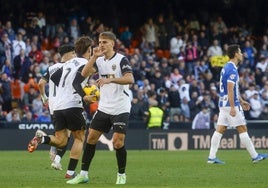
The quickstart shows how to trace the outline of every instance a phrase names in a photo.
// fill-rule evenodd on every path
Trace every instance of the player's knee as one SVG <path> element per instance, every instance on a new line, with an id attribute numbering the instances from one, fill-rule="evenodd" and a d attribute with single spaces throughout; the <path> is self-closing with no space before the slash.
<path id="1" fill-rule="evenodd" d="M 114 149 L 118 149 L 124 146 L 124 142 L 122 140 L 118 139 L 114 139 L 113 141 L 113 145 Z"/>

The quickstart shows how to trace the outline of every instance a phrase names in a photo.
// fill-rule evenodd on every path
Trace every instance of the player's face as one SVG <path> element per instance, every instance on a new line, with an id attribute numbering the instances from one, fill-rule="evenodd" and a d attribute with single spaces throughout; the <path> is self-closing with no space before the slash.
<path id="1" fill-rule="evenodd" d="M 114 42 L 115 41 L 105 38 L 99 38 L 99 47 L 103 54 L 104 53 L 108 52 L 112 50 L 113 50 Z"/>
<path id="2" fill-rule="evenodd" d="M 239 63 L 243 61 L 243 55 L 240 48 L 239 50 L 238 48 L 238 52 L 236 53 L 238 61 L 239 61 Z"/>

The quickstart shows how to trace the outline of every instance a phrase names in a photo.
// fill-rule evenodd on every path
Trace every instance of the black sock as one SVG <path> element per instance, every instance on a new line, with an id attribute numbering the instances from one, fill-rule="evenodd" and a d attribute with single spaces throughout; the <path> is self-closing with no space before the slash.
<path id="1" fill-rule="evenodd" d="M 125 148 L 124 146 L 118 149 L 116 149 L 116 154 L 118 169 L 118 173 L 122 174 L 125 173 L 126 163 L 127 157 L 127 153 Z"/>
<path id="2" fill-rule="evenodd" d="M 74 159 L 70 158 L 69 165 L 68 166 L 68 170 L 73 171 L 74 171 L 78 163 L 78 159 Z"/>
<path id="3" fill-rule="evenodd" d="M 68 143 L 70 139 L 70 138 L 69 136 L 67 143 L 64 147 L 60 148 L 57 148 L 57 155 L 58 155 L 62 158 L 66 151 L 68 144 Z"/>
<path id="4" fill-rule="evenodd" d="M 87 143 L 83 154 L 82 161 L 82 165 L 81 170 L 88 171 L 90 164 L 95 154 L 96 146 L 97 145 L 92 145 Z"/>
<path id="5" fill-rule="evenodd" d="M 49 144 L 51 140 L 49 136 L 44 136 L 44 140 L 43 144 Z"/>

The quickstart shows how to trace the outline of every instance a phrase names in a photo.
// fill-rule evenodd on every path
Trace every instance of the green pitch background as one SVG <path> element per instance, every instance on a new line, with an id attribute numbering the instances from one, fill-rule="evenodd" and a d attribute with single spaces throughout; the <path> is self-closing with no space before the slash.
<path id="1" fill-rule="evenodd" d="M 72 188 L 81 187 L 105 187 L 109 188 L 116 187 L 142 187 L 146 188 L 155 187 L 199 187 L 210 188 L 208 187 L 219 188 L 234 187 L 245 188 L 249 187 L 264 188 L 268 188 L 268 159 L 257 164 L 253 164 L 246 150 L 227 150 L 218 152 L 218 157 L 227 163 L 224 165 L 213 165 L 206 163 L 208 152 L 207 150 L 187 151 L 128 151 L 127 174 L 127 185 L 115 185 L 117 168 L 114 151 L 97 151 L 90 170 L 90 181 L 88 184 L 70 185 L 66 184 L 65 174 L 68 162 L 69 150 L 62 159 L 63 171 L 57 171 L 50 168 L 50 162 L 47 151 L 35 151 L 33 154 L 26 151 L 0 151 L 0 188 L 20 187 L 27 188 L 34 188 L 38 187 L 49 188 L 68 187 Z M 80 161 L 76 170 L 80 172 Z"/>

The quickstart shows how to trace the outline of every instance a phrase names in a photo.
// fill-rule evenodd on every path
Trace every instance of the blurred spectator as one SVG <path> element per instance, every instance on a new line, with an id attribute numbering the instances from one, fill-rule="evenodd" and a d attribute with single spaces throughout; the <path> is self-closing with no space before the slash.
<path id="1" fill-rule="evenodd" d="M 153 48 L 153 49 L 159 46 L 158 43 L 158 28 L 154 22 L 152 17 L 148 18 L 146 23 L 141 27 L 141 31 L 144 39 L 146 43 L 149 43 L 147 44 Z"/>
<path id="2" fill-rule="evenodd" d="M 70 24 L 69 24 L 67 32 L 71 38 L 71 42 L 72 41 L 74 42 L 79 36 L 80 38 L 81 33 L 80 28 L 78 24 L 78 22 L 76 18 L 72 18 L 74 19 L 71 19 Z"/>
<path id="3" fill-rule="evenodd" d="M 131 42 L 133 34 L 129 29 L 129 26 L 126 26 L 123 31 L 120 35 L 120 39 L 123 43 L 126 48 L 127 48 L 131 47 Z"/>
<path id="4" fill-rule="evenodd" d="M 39 93 L 36 98 L 33 99 L 32 104 L 32 110 L 31 110 L 35 116 L 39 117 L 39 116 L 43 115 L 44 110 L 43 107 L 43 103 L 41 99 L 41 95 Z"/>
<path id="5" fill-rule="evenodd" d="M 7 33 L 8 35 L 9 40 L 11 43 L 15 40 L 16 36 L 16 34 L 13 28 L 12 23 L 10 20 L 8 20 L 5 25 L 4 29 L 4 33 Z"/>
<path id="6" fill-rule="evenodd" d="M 31 61 L 30 61 L 29 57 L 25 56 L 25 51 L 23 50 L 21 50 L 19 55 L 14 58 L 14 78 L 20 79 L 23 83 L 27 83 L 29 78 L 29 69 L 31 65 Z"/>
<path id="7" fill-rule="evenodd" d="M 189 122 L 190 120 L 190 114 L 189 99 L 188 101 L 187 97 L 183 97 L 180 107 L 181 107 L 181 111 L 180 120 L 182 122 Z"/>
<path id="8" fill-rule="evenodd" d="M 11 90 L 12 98 L 12 102 L 17 103 L 17 105 L 21 107 L 22 106 L 21 101 L 22 103 L 22 94 L 21 81 L 18 79 L 13 79 L 11 82 Z"/>
<path id="9" fill-rule="evenodd" d="M 29 56 L 35 64 L 35 62 L 40 63 L 43 59 L 43 53 L 38 48 L 36 45 L 37 44 L 32 44 L 31 47 L 31 51 L 29 52 Z"/>
<path id="10" fill-rule="evenodd" d="M 213 43 L 211 46 L 210 45 L 207 51 L 207 56 L 209 57 L 218 56 L 222 56 L 223 54 L 221 46 L 220 47 L 219 42 L 216 38 L 215 40 L 214 38 Z"/>
<path id="11" fill-rule="evenodd" d="M 199 56 L 197 47 L 192 45 L 193 44 L 189 41 L 186 46 L 185 51 L 185 64 L 186 62 L 187 72 L 190 74 L 192 74 L 194 69 L 194 63 L 198 58 Z"/>
<path id="12" fill-rule="evenodd" d="M 31 111 L 27 111 L 27 113 L 26 111 L 21 120 L 21 122 L 35 122 L 35 120 Z"/>
<path id="13" fill-rule="evenodd" d="M 33 101 L 38 95 L 38 94 L 37 90 L 33 87 L 31 86 L 28 91 L 29 92 L 25 92 L 23 96 L 23 104 L 29 107 L 30 110 L 32 110 L 32 107 Z"/>
<path id="14" fill-rule="evenodd" d="M 51 121 L 51 117 L 48 110 L 44 111 L 40 116 L 38 116 L 36 121 L 39 122 L 50 123 Z"/>
<path id="15" fill-rule="evenodd" d="M 0 104 L 0 124 L 2 121 L 6 121 L 6 118 L 7 112 L 2 110 L 2 104 Z"/>
<path id="16" fill-rule="evenodd" d="M 18 33 L 16 38 L 13 42 L 12 45 L 13 57 L 14 57 L 18 56 L 21 52 L 21 50 L 25 51 L 26 49 L 26 44 L 23 40 L 23 37 L 21 33 Z"/>
<path id="17" fill-rule="evenodd" d="M 137 96 L 133 96 L 132 102 L 130 103 L 132 103 L 130 116 L 130 120 L 145 121 L 145 113 L 148 109 L 148 107 L 147 103 L 146 103 L 142 100 L 143 99 Z"/>
<path id="18" fill-rule="evenodd" d="M 182 39 L 182 35 L 181 33 L 177 33 L 176 36 L 173 36 L 170 41 L 170 52 L 173 57 L 178 57 L 178 56 L 180 52 L 180 51 L 184 49 L 184 41 Z"/>
<path id="19" fill-rule="evenodd" d="M 195 116 L 192 123 L 192 129 L 210 129 L 210 111 L 208 107 L 209 106 L 204 105 L 202 105 L 201 109 L 203 110 L 201 111 L 195 115 Z"/>
<path id="20" fill-rule="evenodd" d="M 4 64 L 1 69 L 2 69 L 1 71 L 1 75 L 3 73 L 5 73 L 9 79 L 11 79 L 13 76 L 13 72 L 11 63 L 9 59 L 6 59 Z"/>
<path id="21" fill-rule="evenodd" d="M 263 57 L 262 58 L 261 56 L 260 61 L 258 61 L 256 65 L 256 70 L 258 68 L 262 71 L 260 72 L 265 72 L 268 65 L 268 56 L 267 58 Z"/>
<path id="22" fill-rule="evenodd" d="M 257 120 L 259 117 L 263 109 L 263 107 L 259 98 L 259 93 L 256 91 L 255 90 L 252 97 L 250 97 L 249 102 L 249 103 L 251 107 L 249 113 L 251 121 L 252 120 Z"/>
<path id="23" fill-rule="evenodd" d="M 4 64 L 5 60 L 7 60 L 11 61 L 12 59 L 12 46 L 11 42 L 8 38 L 8 34 L 7 33 L 3 33 L 1 37 L 0 44 L 0 69 L 3 64 Z"/>
<path id="24" fill-rule="evenodd" d="M 253 46 L 252 45 L 251 41 L 248 41 L 248 39 L 245 43 L 245 47 L 241 49 L 242 52 L 244 56 L 244 59 L 243 66 L 248 67 L 252 69 L 255 68 L 255 57 L 257 52 L 255 51 Z"/>
<path id="25" fill-rule="evenodd" d="M 158 36 L 159 44 L 159 48 L 163 50 L 167 50 L 168 48 L 168 34 L 166 24 L 164 17 L 164 15 L 162 14 L 158 15 L 157 18 L 156 25 L 158 29 L 158 34 L 157 32 Z"/>
<path id="26" fill-rule="evenodd" d="M 203 96 L 199 96 L 197 92 L 198 91 L 193 91 L 191 94 L 191 100 L 189 101 L 190 115 L 191 120 L 193 120 L 196 115 L 201 109 L 201 103 L 203 99 Z"/>
<path id="27" fill-rule="evenodd" d="M 6 73 L 2 73 L 1 76 L 0 84 L 1 86 L 1 97 L 3 100 L 3 106 L 2 104 L 3 111 L 7 111 L 8 112 L 12 110 L 11 101 L 12 103 L 11 87 L 11 82 Z"/>
<path id="28" fill-rule="evenodd" d="M 264 108 L 259 117 L 260 120 L 268 120 L 268 105 L 267 103 L 264 107 Z"/>
<path id="29" fill-rule="evenodd" d="M 64 43 L 64 38 L 68 36 L 67 32 L 65 32 L 64 27 L 63 25 L 58 25 L 57 28 L 56 33 L 56 37 L 60 39 L 59 40 L 61 44 Z"/>
<path id="30" fill-rule="evenodd" d="M 168 93 L 168 97 L 170 105 L 170 120 L 172 123 L 173 119 L 173 115 L 175 114 L 179 114 L 179 115 L 181 114 L 181 110 L 180 105 L 181 104 L 180 95 L 178 91 L 174 85 L 171 85 L 171 86 Z"/>
<path id="31" fill-rule="evenodd" d="M 21 121 L 20 117 L 20 113 L 19 109 L 15 108 L 14 108 L 9 112 L 7 113 L 6 117 L 6 121 L 9 122 L 20 122 Z"/>
<path id="32" fill-rule="evenodd" d="M 41 62 L 40 61 L 40 65 L 38 67 L 40 68 L 40 72 L 39 70 L 40 74 L 42 74 L 43 75 L 46 71 L 50 65 L 50 60 L 48 56 L 44 56 Z"/>
<path id="33" fill-rule="evenodd" d="M 156 99 L 160 107 L 161 106 L 165 106 L 163 105 L 169 106 L 168 95 L 165 89 L 166 88 L 160 87 L 162 88 L 157 89 L 157 95 Z"/>
<path id="34" fill-rule="evenodd" d="M 147 113 L 146 111 L 147 119 L 147 128 L 150 129 L 160 129 L 162 128 L 164 113 L 162 109 L 158 107 L 158 102 L 156 100 L 152 99 L 150 99 L 149 102 L 149 109 Z"/>

